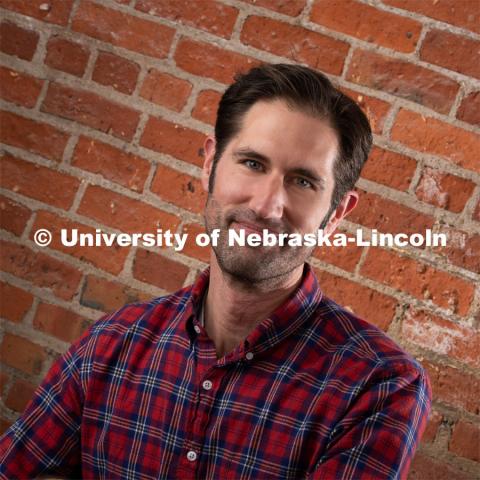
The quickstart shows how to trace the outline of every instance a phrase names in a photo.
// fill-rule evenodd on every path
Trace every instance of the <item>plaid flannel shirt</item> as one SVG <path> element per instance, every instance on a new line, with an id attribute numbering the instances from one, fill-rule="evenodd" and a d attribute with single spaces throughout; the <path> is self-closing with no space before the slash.
<path id="1" fill-rule="evenodd" d="M 358 318 L 322 295 L 312 270 L 307 263 L 301 285 L 233 351 L 217 360 L 215 347 L 198 321 L 199 308 L 210 277 L 208 270 L 202 273 L 194 285 L 146 303 L 129 305 L 97 322 L 55 363 L 22 416 L 13 424 L 0 441 L 1 479 L 26 478 L 49 474 L 88 479 L 330 479 L 404 479 L 425 424 L 430 404 L 430 387 L 423 368 L 380 330 Z"/>

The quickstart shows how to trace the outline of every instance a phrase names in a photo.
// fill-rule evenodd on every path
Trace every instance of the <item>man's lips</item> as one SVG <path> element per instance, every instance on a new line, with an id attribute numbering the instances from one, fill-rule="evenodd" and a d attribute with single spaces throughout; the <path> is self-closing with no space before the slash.
<path id="1" fill-rule="evenodd" d="M 239 229 L 244 229 L 247 234 L 252 233 L 263 234 L 263 230 L 267 230 L 269 233 L 278 234 L 279 232 L 270 228 L 266 226 L 258 225 L 247 222 L 241 221 L 233 221 L 231 225 L 238 228 Z"/>

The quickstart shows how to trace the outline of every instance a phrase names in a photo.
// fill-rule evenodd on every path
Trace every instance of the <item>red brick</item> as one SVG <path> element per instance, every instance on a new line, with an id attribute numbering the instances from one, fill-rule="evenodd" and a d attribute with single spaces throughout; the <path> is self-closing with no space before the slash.
<path id="1" fill-rule="evenodd" d="M 480 222 L 480 199 L 477 203 L 475 210 L 473 214 L 472 218 L 477 221 Z"/>
<path id="2" fill-rule="evenodd" d="M 458 72 L 471 77 L 480 78 L 480 42 L 442 30 L 435 29 L 428 32 L 423 42 L 420 52 L 420 56 L 421 60 Z"/>
<path id="3" fill-rule="evenodd" d="M 60 161 L 62 157 L 69 135 L 62 131 L 48 124 L 29 119 L 7 111 L 0 111 L 1 137 L 1 141 L 9 145 L 20 148 L 56 161 Z"/>
<path id="4" fill-rule="evenodd" d="M 138 111 L 111 101 L 94 93 L 83 90 L 76 89 L 55 83 L 50 83 L 46 97 L 42 105 L 42 111 L 75 121 L 106 133 L 110 133 L 115 136 L 127 140 L 131 140 L 137 127 L 140 115 Z"/>
<path id="5" fill-rule="evenodd" d="M 201 247 L 196 243 L 196 239 L 197 235 L 201 233 L 205 233 L 205 229 L 203 225 L 192 223 L 188 223 L 183 226 L 182 230 L 182 234 L 187 234 L 187 240 L 184 248 L 181 253 L 186 255 L 197 259 L 203 262 L 208 263 L 210 259 L 211 249 L 210 247 Z"/>
<path id="6" fill-rule="evenodd" d="M 401 290 L 421 300 L 430 300 L 438 306 L 451 310 L 461 315 L 466 315 L 473 300 L 474 290 L 472 283 L 450 274 L 436 269 L 424 263 L 405 257 L 400 256 L 389 251 L 377 247 L 371 248 L 361 269 L 361 275 L 387 285 L 392 288 Z"/>
<path id="7" fill-rule="evenodd" d="M 424 480 L 428 479 L 443 480 L 472 480 L 471 474 L 461 471 L 457 466 L 449 464 L 448 461 L 444 461 L 438 458 L 431 458 L 421 451 L 419 451 L 415 456 L 411 465 L 408 477 L 408 480 Z"/>
<path id="8" fill-rule="evenodd" d="M 11 232 L 18 236 L 22 234 L 31 215 L 31 210 L 24 206 L 16 203 L 7 197 L 0 195 L 0 224 L 1 228 Z M 2 175 L 3 173 L 3 167 L 2 169 Z"/>
<path id="9" fill-rule="evenodd" d="M 78 213 L 94 219 L 104 224 L 120 230 L 126 233 L 156 233 L 157 228 L 158 229 L 175 231 L 179 223 L 179 219 L 173 215 L 163 211 L 137 200 L 132 199 L 111 191 L 95 186 L 89 186 L 82 200 Z"/>
<path id="10" fill-rule="evenodd" d="M 63 299 L 67 300 L 72 298 L 76 292 L 82 276 L 78 270 L 71 266 L 40 252 L 30 250 L 29 248 L 8 242 L 1 242 L 2 248 L 2 256 L 0 257 L 1 269 L 6 272 L 28 281 L 40 287 L 51 289 L 54 294 Z"/>
<path id="11" fill-rule="evenodd" d="M 362 171 L 361 177 L 376 182 L 401 191 L 406 191 L 408 188 L 415 172 L 417 164 L 415 160 L 405 155 L 393 152 L 374 146 L 366 163 Z"/>
<path id="12" fill-rule="evenodd" d="M 157 104 L 161 105 L 174 111 L 180 112 L 185 105 L 192 89 L 190 82 L 183 80 L 171 75 L 154 69 L 150 69 L 141 89 L 140 95 L 147 100 Z"/>
<path id="13" fill-rule="evenodd" d="M 52 213 L 44 211 L 39 211 L 37 215 L 35 222 L 31 230 L 30 240 L 33 240 L 34 233 L 39 229 L 46 228 L 52 233 L 52 240 L 48 248 L 55 249 L 79 259 L 84 262 L 88 262 L 101 269 L 109 272 L 113 274 L 118 274 L 122 271 L 129 248 L 116 245 L 112 246 L 82 246 L 78 245 L 71 247 L 64 246 L 61 242 L 61 229 L 67 229 L 70 233 L 72 229 L 77 229 L 79 234 L 86 233 L 95 235 L 95 229 L 91 227 L 66 219 Z M 72 238 L 69 233 L 68 238 Z"/>
<path id="14" fill-rule="evenodd" d="M 157 58 L 166 58 L 174 35 L 174 29 L 165 26 L 157 23 L 135 17 L 119 11 L 88 1 L 82 1 L 77 11 L 72 24 L 72 29 L 113 45 L 124 48 Z"/>
<path id="15" fill-rule="evenodd" d="M 97 58 L 92 76 L 93 80 L 103 85 L 110 86 L 122 93 L 130 94 L 134 91 L 140 70 L 140 66 L 136 63 L 114 54 L 107 52 L 100 52 Z"/>
<path id="16" fill-rule="evenodd" d="M 395 314 L 397 302 L 394 298 L 352 281 L 326 272 L 315 269 L 315 272 L 318 276 L 320 287 L 325 294 L 339 304 L 351 311 L 356 315 L 375 325 L 385 331 L 387 330 L 391 323 Z"/>
<path id="17" fill-rule="evenodd" d="M 90 53 L 88 48 L 80 44 L 57 36 L 52 36 L 47 43 L 47 53 L 45 59 L 45 64 L 58 70 L 80 77 L 84 74 Z"/>
<path id="18" fill-rule="evenodd" d="M 34 328 L 45 333 L 53 336 L 70 343 L 79 338 L 82 334 L 89 326 L 89 321 L 85 318 L 64 308 L 52 304 L 40 303 L 38 306 L 37 311 L 33 320 L 33 324 Z"/>
<path id="19" fill-rule="evenodd" d="M 449 447 L 450 451 L 462 457 L 467 458 L 476 462 L 480 462 L 480 429 L 479 425 L 461 419 L 454 427 Z"/>
<path id="20" fill-rule="evenodd" d="M 313 256 L 316 258 L 327 263 L 334 265 L 345 270 L 353 272 L 359 260 L 362 253 L 362 247 L 353 244 L 349 244 L 344 247 L 329 247 L 327 246 L 314 248 Z M 348 235 L 348 233 L 340 229 L 341 233 Z"/>
<path id="21" fill-rule="evenodd" d="M 222 4 L 214 0 L 137 0 L 135 8 L 150 15 L 153 15 L 169 19 L 176 23 L 194 27 L 225 38 L 230 38 L 239 11 L 234 7 Z"/>
<path id="22" fill-rule="evenodd" d="M 422 14 L 435 19 L 480 33 L 480 8 L 478 2 L 473 2 L 470 0 L 431 0 L 427 1 L 409 0 L 383 0 L 383 3 L 400 8 Z"/>
<path id="23" fill-rule="evenodd" d="M 480 125 L 480 91 L 470 93 L 464 98 L 457 112 L 457 118 L 465 122 L 470 123 L 474 125 Z"/>
<path id="24" fill-rule="evenodd" d="M 314 4 L 311 14 L 311 20 L 325 27 L 353 36 L 371 43 L 403 52 L 414 52 L 422 28 L 422 24 L 412 19 L 381 10 L 377 8 L 352 0 L 320 0 Z"/>
<path id="25" fill-rule="evenodd" d="M 381 232 L 390 233 L 403 233 L 410 234 L 423 232 L 427 229 L 432 229 L 434 222 L 434 218 L 388 199 L 383 198 L 379 195 L 359 190 L 360 198 L 358 205 L 348 217 L 350 221 L 360 224 L 372 229 L 376 229 Z"/>
<path id="26" fill-rule="evenodd" d="M 159 164 L 156 171 L 150 190 L 164 200 L 168 202 L 190 211 L 201 214 L 205 206 L 207 195 L 202 186 L 200 180 L 189 175 L 178 171 L 163 165 Z"/>
<path id="27" fill-rule="evenodd" d="M 0 298 L 2 298 L 2 302 L 0 302 L 0 316 L 12 322 L 21 322 L 26 313 L 30 310 L 33 302 L 33 296 L 29 293 L 21 289 L 9 284 L 0 281 Z"/>
<path id="28" fill-rule="evenodd" d="M 443 233 L 447 235 L 447 243 L 445 247 L 440 246 L 433 248 L 433 251 L 446 257 L 449 262 L 476 273 L 480 272 L 480 234 L 469 234 L 466 232 L 446 226 L 440 229 L 440 233 Z"/>
<path id="29" fill-rule="evenodd" d="M 264 17 L 250 16 L 245 21 L 241 34 L 241 42 L 280 56 L 289 58 L 299 63 L 306 63 L 312 67 L 331 74 L 340 75 L 349 49 L 349 44 L 312 31 L 299 26 L 295 26 L 276 20 Z"/>
<path id="30" fill-rule="evenodd" d="M 475 187 L 474 183 L 468 180 L 427 167 L 423 171 L 422 176 L 416 189 L 416 196 L 421 200 L 436 206 L 456 213 L 460 213 L 469 199 Z"/>
<path id="31" fill-rule="evenodd" d="M 254 6 L 266 8 L 277 12 L 283 14 L 295 17 L 301 13 L 304 8 L 306 4 L 306 0 L 241 0 Z"/>
<path id="32" fill-rule="evenodd" d="M 7 373 L 1 370 L 0 371 L 0 397 L 4 397 L 3 393 L 6 386 L 9 381 L 10 378 L 8 374 L 7 376 Z"/>
<path id="33" fill-rule="evenodd" d="M 478 162 L 478 153 L 480 150 L 480 138 L 476 134 L 448 124 L 436 119 L 418 114 L 407 110 L 401 109 L 397 117 L 391 133 L 392 140 L 400 142 L 409 147 L 418 151 L 443 157 L 455 164 L 463 168 L 478 172 L 480 172 L 480 162 Z"/>
<path id="34" fill-rule="evenodd" d="M 175 62 L 178 67 L 190 73 L 203 77 L 211 78 L 222 83 L 227 84 L 232 82 L 235 74 L 239 72 L 246 72 L 255 65 L 259 64 L 259 61 L 232 51 L 225 50 L 211 44 L 198 42 L 187 38 L 182 38 L 178 43 L 175 54 Z"/>
<path id="35" fill-rule="evenodd" d="M 204 90 L 199 93 L 197 99 L 196 104 L 192 112 L 192 117 L 209 124 L 214 125 L 216 120 L 216 116 L 218 107 L 221 97 L 221 93 L 213 90 Z"/>
<path id="36" fill-rule="evenodd" d="M 22 195 L 33 198 L 40 201 L 60 208 L 67 209 L 71 206 L 75 195 L 80 183 L 77 179 L 69 175 L 16 158 L 6 153 L 1 159 L 2 163 L 2 174 L 0 177 L 0 185 Z"/>
<path id="37" fill-rule="evenodd" d="M 480 367 L 480 359 L 478 355 L 478 350 L 480 346 L 480 334 L 473 329 L 466 326 L 462 326 L 426 311 L 418 310 L 411 308 L 407 312 L 405 318 L 402 323 L 402 334 L 405 339 L 418 345 L 423 348 L 470 365 L 474 368 Z"/>
<path id="38" fill-rule="evenodd" d="M 5 364 L 29 374 L 37 375 L 42 371 L 43 363 L 46 359 L 46 355 L 42 347 L 26 339 L 10 333 L 5 333 L 2 343 L 0 346 L 0 357 Z"/>
<path id="39" fill-rule="evenodd" d="M 23 15 L 29 16 L 46 22 L 61 25 L 67 25 L 73 2 L 73 0 L 50 0 L 46 2 L 43 0 L 31 0 L 27 1 L 19 0 L 0 0 L 0 7 L 14 11 Z M 42 8 L 43 5 L 48 5 L 48 8 Z"/>
<path id="40" fill-rule="evenodd" d="M 126 304 L 150 300 L 152 296 L 123 284 L 117 282 L 106 280 L 97 276 L 88 275 L 81 296 L 80 303 L 87 307 L 106 312 L 117 310 Z"/>
<path id="41" fill-rule="evenodd" d="M 147 148 L 158 152 L 167 154 L 189 163 L 199 166 L 203 166 L 203 160 L 201 152 L 205 138 L 204 134 L 195 130 L 176 124 L 171 123 L 163 119 L 154 117 L 150 117 L 146 125 L 140 141 L 141 145 Z"/>
<path id="42" fill-rule="evenodd" d="M 9 408 L 17 412 L 23 412 L 28 404 L 32 398 L 35 391 L 37 387 L 33 384 L 22 379 L 16 379 L 9 391 L 8 395 L 4 404 Z"/>
<path id="43" fill-rule="evenodd" d="M 87 137 L 81 136 L 77 144 L 73 155 L 72 164 L 77 167 L 100 175 L 109 180 L 124 186 L 134 191 L 141 192 L 143 188 L 150 169 L 150 163 L 146 160 L 136 155 L 121 150 L 108 144 Z"/>
<path id="44" fill-rule="evenodd" d="M 170 292 L 176 291 L 182 287 L 189 271 L 188 267 L 168 258 L 146 250 L 141 249 L 137 251 L 134 262 L 133 273 L 134 278 L 146 283 L 156 286 Z"/>
<path id="45" fill-rule="evenodd" d="M 35 106 L 37 100 L 44 82 L 43 81 L 32 76 L 6 67 L 0 66 L 0 85 L 1 83 L 0 94 L 1 98 L 7 101 L 27 108 L 31 108 Z"/>
<path id="46" fill-rule="evenodd" d="M 16 56 L 24 60 L 32 60 L 36 50 L 39 38 L 39 34 L 32 30 L 28 30 L 8 21 L 0 23 L 0 50 L 9 55 Z"/>
<path id="47" fill-rule="evenodd" d="M 384 122 L 386 116 L 389 111 L 391 106 L 389 103 L 379 99 L 362 94 L 353 90 L 342 87 L 337 87 L 345 94 L 353 99 L 360 107 L 367 117 L 370 123 L 373 132 L 381 134 L 383 130 Z"/>
<path id="48" fill-rule="evenodd" d="M 480 380 L 476 377 L 468 373 L 447 365 L 433 363 L 429 361 L 425 360 L 421 363 L 427 371 L 432 387 L 434 401 L 438 401 L 457 408 L 466 410 L 477 415 L 480 413 L 480 406 L 478 400 L 478 392 L 480 388 Z"/>
<path id="49" fill-rule="evenodd" d="M 443 417 L 440 413 L 435 410 L 432 410 L 429 416 L 429 419 L 425 430 L 421 440 L 424 442 L 430 443 L 434 441 L 436 437 L 439 428 L 442 422 Z"/>
<path id="50" fill-rule="evenodd" d="M 400 60 L 364 50 L 356 50 L 353 55 L 347 75 L 347 80 L 378 90 L 382 90 L 391 94 L 431 108 L 441 113 L 448 113 L 453 105 L 460 85 L 452 79 L 428 69 Z"/>

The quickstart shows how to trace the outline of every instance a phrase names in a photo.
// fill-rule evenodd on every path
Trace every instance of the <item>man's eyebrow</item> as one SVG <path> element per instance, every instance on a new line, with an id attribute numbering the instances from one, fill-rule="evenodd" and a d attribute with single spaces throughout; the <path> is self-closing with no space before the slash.
<path id="1" fill-rule="evenodd" d="M 326 182 L 324 178 L 316 174 L 313 170 L 301 167 L 299 167 L 291 170 L 290 172 L 294 174 L 300 175 L 306 178 L 316 184 L 322 189 L 326 187 Z M 241 148 L 233 152 L 233 156 L 237 158 L 243 158 L 247 157 L 250 159 L 261 161 L 267 164 L 267 165 L 271 163 L 269 157 L 249 148 Z"/>

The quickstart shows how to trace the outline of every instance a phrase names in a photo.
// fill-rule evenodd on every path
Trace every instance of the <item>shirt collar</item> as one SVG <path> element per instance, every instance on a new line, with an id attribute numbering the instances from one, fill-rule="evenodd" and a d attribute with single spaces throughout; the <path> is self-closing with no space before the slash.
<path id="1" fill-rule="evenodd" d="M 310 265 L 305 263 L 301 282 L 282 305 L 278 306 L 274 311 L 251 332 L 245 340 L 242 350 L 248 350 L 257 354 L 272 347 L 293 333 L 303 325 L 317 308 L 322 299 L 322 293 L 319 287 L 317 279 Z M 187 329 L 193 341 L 198 334 L 194 329 L 200 326 L 200 315 L 203 298 L 209 284 L 210 269 L 206 268 L 199 276 L 191 288 L 191 300 L 187 306 Z"/>

